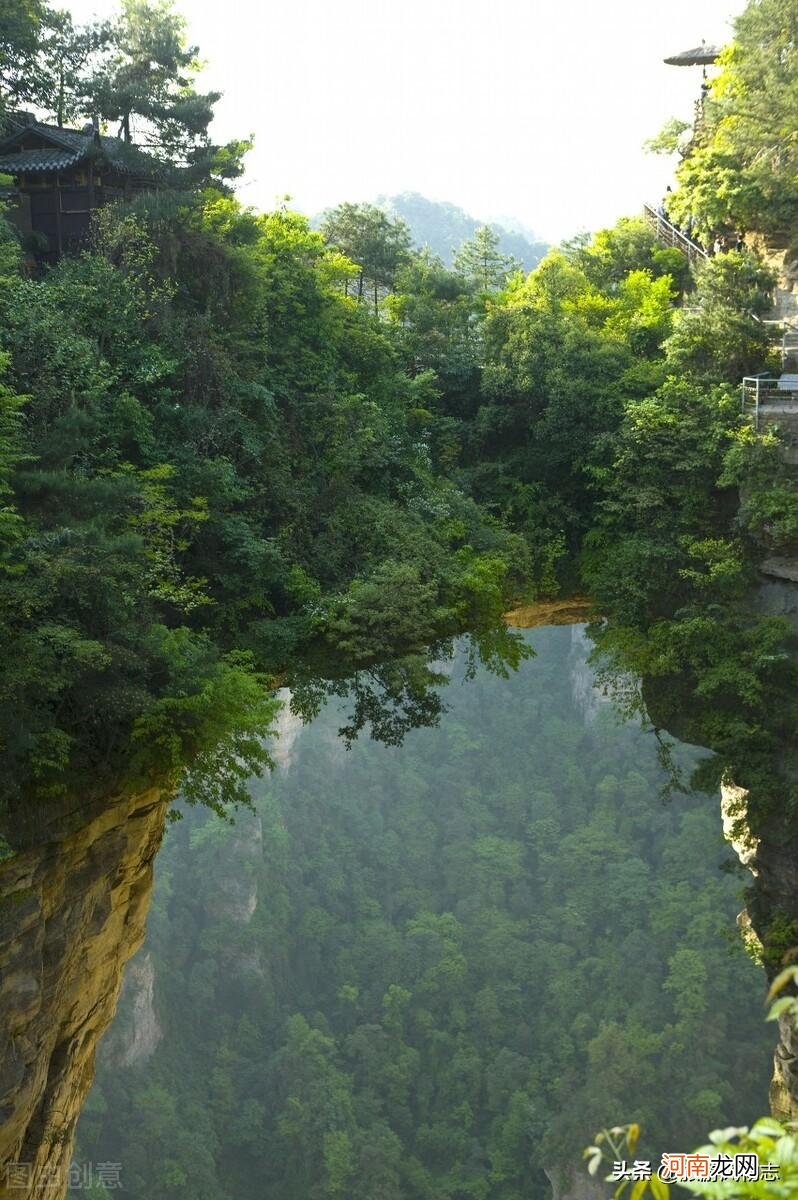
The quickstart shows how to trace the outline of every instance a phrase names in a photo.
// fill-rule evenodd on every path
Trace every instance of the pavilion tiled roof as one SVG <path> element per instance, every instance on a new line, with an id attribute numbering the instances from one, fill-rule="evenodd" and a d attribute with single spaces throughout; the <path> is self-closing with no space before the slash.
<path id="1" fill-rule="evenodd" d="M 74 165 L 79 161 L 79 156 L 64 150 L 37 148 L 4 154 L 0 149 L 0 173 L 15 175 L 25 172 L 54 172 L 62 170 Z"/>
<path id="2" fill-rule="evenodd" d="M 0 141 L 0 173 L 16 175 L 26 172 L 57 172 L 77 165 L 92 158 L 104 158 L 119 172 L 124 174 L 153 176 L 163 173 L 163 166 L 159 161 L 139 148 L 118 138 L 102 135 L 96 141 L 93 134 L 53 126 L 38 122 L 33 122 L 17 128 Z M 32 132 L 48 142 L 48 146 L 25 149 L 17 144 Z"/>

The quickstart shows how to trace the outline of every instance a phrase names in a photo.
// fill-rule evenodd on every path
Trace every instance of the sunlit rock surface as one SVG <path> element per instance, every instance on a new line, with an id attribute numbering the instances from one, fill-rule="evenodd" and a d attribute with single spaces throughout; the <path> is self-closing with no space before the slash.
<path id="1" fill-rule="evenodd" d="M 546 626 L 584 623 L 590 619 L 593 606 L 588 597 L 577 596 L 551 600 L 543 600 L 511 610 L 504 615 L 505 624 L 515 628 L 528 629 Z"/>
<path id="2" fill-rule="evenodd" d="M 167 800 L 155 790 L 109 803 L 83 825 L 76 828 L 76 809 L 60 822 L 51 822 L 42 841 L 22 850 L 0 865 L 0 1135 L 0 1196 L 14 1198 L 49 1196 L 56 1200 L 64 1194 L 77 1117 L 93 1078 L 96 1044 L 115 1013 L 125 963 L 142 943 L 152 887 L 152 863 L 163 834 Z"/>

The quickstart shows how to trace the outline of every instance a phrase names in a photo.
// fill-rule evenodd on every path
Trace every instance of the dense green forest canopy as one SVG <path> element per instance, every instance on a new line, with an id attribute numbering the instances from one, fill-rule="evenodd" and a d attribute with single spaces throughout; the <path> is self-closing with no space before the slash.
<path id="1" fill-rule="evenodd" d="M 770 1032 L 762 1020 L 758 974 L 733 932 L 740 880 L 722 843 L 714 797 L 696 795 L 663 804 L 655 798 L 667 782 L 652 733 L 625 723 L 591 690 L 587 640 L 562 627 L 525 635 L 536 655 L 507 681 L 480 669 L 469 683 L 464 646 L 445 677 L 449 708 L 436 731 L 413 731 L 399 750 L 364 739 L 346 754 L 335 731 L 342 714 L 332 706 L 282 750 L 282 767 L 252 789 L 257 812 L 230 826 L 197 809 L 171 830 L 161 853 L 145 961 L 154 981 L 150 999 L 132 978 L 79 1128 L 78 1161 L 119 1160 L 123 1184 L 134 1198 L 174 1195 L 175 1200 L 455 1200 L 543 1200 L 581 1166 L 580 1149 L 604 1123 L 640 1120 L 646 1132 L 636 1157 L 653 1158 L 664 1149 L 692 1148 L 707 1128 L 745 1119 L 764 1108 Z M 688 774 L 697 752 L 679 749 L 674 760 Z M 136 1057 L 154 1029 L 161 1034 L 150 1052 Z"/>
<path id="2" fill-rule="evenodd" d="M 787 243 L 798 233 L 798 161 L 795 134 L 798 114 L 798 14 L 793 0 L 751 0 L 734 23 L 734 38 L 720 56 L 720 72 L 712 79 L 699 117 L 686 143 L 679 135 L 690 127 L 673 121 L 659 139 L 659 148 L 668 151 L 680 147 L 683 160 L 677 172 L 678 188 L 671 201 L 673 213 L 682 221 L 692 217 L 694 228 L 706 234 L 740 230 L 786 235 Z"/>
<path id="3" fill-rule="evenodd" d="M 363 307 L 346 300 L 340 282 L 354 269 L 299 217 L 285 212 L 255 218 L 226 197 L 205 193 L 192 196 L 160 195 L 128 209 L 103 213 L 91 252 L 64 262 L 40 281 L 10 275 L 2 300 L 7 376 L 8 477 L 16 505 L 6 513 L 6 638 L 25 649 L 6 684 L 7 721 L 24 735 L 9 743 L 9 777 L 25 762 L 44 792 L 68 762 L 102 764 L 116 751 L 140 757 L 160 745 L 166 759 L 140 768 L 177 767 L 221 731 L 203 727 L 229 710 L 231 737 L 247 736 L 263 717 L 259 671 L 279 668 L 298 645 L 320 639 L 360 660 L 379 657 L 396 645 L 420 646 L 473 620 L 498 616 L 506 589 L 523 587 L 524 545 L 447 480 L 434 475 L 411 415 L 425 404 L 431 380 L 404 373 L 391 340 Z M 228 763 L 246 747 L 223 739 L 216 744 Z M 78 736 L 72 723 L 97 722 Z"/>

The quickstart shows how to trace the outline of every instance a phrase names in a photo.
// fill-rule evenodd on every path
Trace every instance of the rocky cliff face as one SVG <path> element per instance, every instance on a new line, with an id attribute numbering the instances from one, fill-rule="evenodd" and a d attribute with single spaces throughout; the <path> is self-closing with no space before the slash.
<path id="1" fill-rule="evenodd" d="M 747 907 L 738 920 L 744 941 L 762 963 L 770 979 L 787 964 L 798 962 L 798 828 L 787 799 L 798 783 L 794 745 L 776 744 L 772 749 L 773 762 L 783 782 L 785 803 L 769 805 L 766 816 L 758 816 L 753 829 L 749 814 L 749 794 L 736 780 L 726 779 L 722 789 L 722 813 L 724 833 L 742 863 L 752 875 L 747 894 Z M 749 607 L 757 613 L 785 617 L 798 634 L 798 562 L 772 559 L 763 563 L 761 581 L 749 599 Z M 652 722 L 682 741 L 700 742 L 693 727 L 690 694 L 679 687 L 679 681 L 644 680 L 643 695 Z M 780 1117 L 798 1118 L 798 1032 L 787 1018 L 779 1021 L 780 1037 L 776 1049 L 770 1098 L 773 1114 Z"/>
<path id="2" fill-rule="evenodd" d="M 152 884 L 152 863 L 163 833 L 167 801 L 157 790 L 105 804 L 81 825 L 80 808 L 52 822 L 13 857 L 0 865 L 0 1197 L 18 1200 L 45 1194 L 56 1200 L 64 1195 L 77 1117 L 93 1078 L 96 1044 L 115 1013 L 125 963 L 142 943 Z"/>
<path id="3" fill-rule="evenodd" d="M 746 896 L 746 908 L 737 919 L 741 934 L 748 950 L 762 963 L 769 979 L 790 962 L 798 961 L 798 832 L 788 806 L 775 806 L 766 817 L 757 819 L 755 835 L 749 821 L 748 792 L 728 778 L 722 786 L 721 806 L 724 835 L 752 877 Z M 780 1021 L 780 1038 L 775 1053 L 774 1071 L 770 1095 L 772 1112 L 779 1117 L 798 1118 L 798 1032 L 787 1019 Z M 683 741 L 697 741 L 691 734 L 689 706 L 687 700 L 677 709 L 672 698 L 660 705 L 657 688 L 648 680 L 643 690 L 649 715 L 656 725 Z M 783 770 L 785 793 L 794 780 Z"/>
<path id="4" fill-rule="evenodd" d="M 747 820 L 747 793 L 727 780 L 722 787 L 722 808 L 725 836 L 754 878 L 749 892 L 747 908 L 739 920 L 744 939 L 757 956 L 762 959 L 770 977 L 792 960 L 798 948 L 793 944 L 798 938 L 798 858 L 795 831 L 790 829 L 782 814 L 776 814 L 752 835 Z M 779 1023 L 779 1041 L 776 1048 L 770 1098 L 773 1115 L 784 1118 L 798 1118 L 798 1033 L 791 1019 L 783 1018 Z"/>
<path id="5" fill-rule="evenodd" d="M 589 1176 L 583 1167 L 579 1170 L 575 1170 L 570 1174 L 565 1174 L 559 1169 L 553 1168 L 543 1168 L 551 1186 L 551 1200 L 605 1200 L 611 1190 L 606 1183 L 599 1179 Z"/>
<path id="6" fill-rule="evenodd" d="M 295 744 L 302 731 L 303 725 L 303 719 L 291 711 L 291 690 L 284 686 L 277 691 L 276 698 L 280 701 L 282 706 L 273 725 L 274 736 L 269 748 L 273 759 L 282 768 L 289 768 L 294 760 Z"/>
<path id="7" fill-rule="evenodd" d="M 120 1024 L 118 1018 L 100 1045 L 97 1057 L 98 1064 L 105 1062 L 114 1067 L 136 1066 L 147 1061 L 154 1053 L 163 1035 L 155 1004 L 155 968 L 151 952 L 141 952 L 129 965 L 125 973 L 119 1001 L 119 1008 L 122 1012 L 127 1008 L 130 1014 L 129 1022 Z"/>
<path id="8" fill-rule="evenodd" d="M 758 829 L 756 842 L 748 860 L 743 860 L 754 876 L 748 909 L 751 925 L 765 945 L 765 966 L 771 976 L 783 966 L 798 961 L 798 831 L 794 817 L 786 803 L 783 808 L 771 814 L 762 827 Z M 794 631 L 798 635 L 798 559 L 770 559 L 762 564 L 762 579 L 754 599 L 757 611 L 786 618 Z M 776 1049 L 770 1099 L 774 1115 L 798 1118 L 798 1032 L 790 1019 L 785 1017 L 779 1021 L 779 1042 Z M 794 754 L 781 754 L 781 769 L 787 785 L 795 787 Z"/>

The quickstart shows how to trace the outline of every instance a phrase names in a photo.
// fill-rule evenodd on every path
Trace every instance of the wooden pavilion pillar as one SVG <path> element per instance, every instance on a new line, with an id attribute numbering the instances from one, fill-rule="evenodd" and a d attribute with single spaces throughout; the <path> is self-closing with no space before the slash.
<path id="1" fill-rule="evenodd" d="M 55 181 L 54 198 L 55 210 L 57 254 L 59 260 L 62 256 L 63 250 L 62 215 L 61 208 L 61 198 L 60 175 L 56 172 Z"/>

